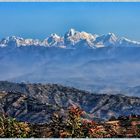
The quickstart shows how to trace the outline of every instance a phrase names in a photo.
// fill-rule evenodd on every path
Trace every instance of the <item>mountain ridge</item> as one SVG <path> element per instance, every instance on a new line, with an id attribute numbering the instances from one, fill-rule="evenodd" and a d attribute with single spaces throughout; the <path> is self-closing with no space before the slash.
<path id="1" fill-rule="evenodd" d="M 140 42 L 136 41 L 132 41 L 124 37 L 117 37 L 114 33 L 110 33 L 102 35 L 100 35 L 88 33 L 84 31 L 76 31 L 75 29 L 71 29 L 65 33 L 64 36 L 60 36 L 55 33 L 52 34 L 48 37 L 42 41 L 38 39 L 26 39 L 19 37 L 14 36 L 3 38 L 0 42 L 0 47 L 5 47 L 12 46 L 16 47 L 35 46 L 50 47 L 69 48 L 76 48 L 80 46 L 85 46 L 91 48 L 110 47 L 123 47 L 125 46 L 130 47 L 134 46 L 136 47 L 140 47 Z M 83 42 L 85 43 L 82 43 Z M 79 45 L 80 44 L 82 45 Z"/>

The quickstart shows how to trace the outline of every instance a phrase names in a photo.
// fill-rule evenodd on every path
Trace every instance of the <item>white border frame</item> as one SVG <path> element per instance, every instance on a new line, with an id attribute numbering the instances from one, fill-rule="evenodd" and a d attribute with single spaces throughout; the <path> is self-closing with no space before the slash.
<path id="1" fill-rule="evenodd" d="M 0 2 L 140 2 L 140 0 L 0 0 Z M 54 140 L 52 139 L 57 140 L 59 139 L 64 140 L 69 140 L 67 139 L 72 140 L 70 139 L 77 140 L 81 140 L 90 139 L 88 138 L 84 138 L 86 139 L 80 138 L 56 138 L 58 139 L 52 138 L 24 138 L 24 140 L 35 140 L 33 139 L 40 140 L 52 140 L 50 139 Z M 122 140 L 120 139 L 125 140 L 140 140 L 140 138 L 89 138 L 92 140 L 105 140 L 103 139 L 110 140 L 108 139 L 115 140 Z M 0 140 L 21 140 L 23 139 L 17 138 L 0 138 Z"/>
<path id="2" fill-rule="evenodd" d="M 140 0 L 0 0 L 0 2 L 140 2 Z"/>

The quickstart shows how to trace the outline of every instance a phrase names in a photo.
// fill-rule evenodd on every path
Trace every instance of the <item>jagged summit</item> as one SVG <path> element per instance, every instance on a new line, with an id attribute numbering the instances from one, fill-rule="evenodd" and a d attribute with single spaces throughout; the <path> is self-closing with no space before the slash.
<path id="1" fill-rule="evenodd" d="M 0 41 L 0 47 L 12 47 L 31 46 L 36 46 L 51 47 L 70 48 L 90 48 L 110 47 L 140 47 L 140 42 L 134 41 L 132 41 L 126 38 L 122 37 L 118 37 L 113 33 L 109 32 L 108 34 L 100 35 L 88 33 L 84 31 L 78 31 L 72 28 L 68 30 L 62 37 L 58 35 L 55 33 L 52 34 L 48 37 L 42 41 L 40 41 L 37 39 L 22 39 L 24 38 L 14 36 L 8 37 L 5 38 Z"/>
<path id="2" fill-rule="evenodd" d="M 112 41 L 117 41 L 117 39 L 118 39 L 114 33 L 108 33 L 107 36 L 108 38 L 114 40 Z"/>
<path id="3" fill-rule="evenodd" d="M 0 42 L 0 46 L 4 47 L 9 46 L 18 46 L 20 43 L 21 42 L 24 40 L 23 38 L 14 36 L 10 36 L 10 37 L 3 38 Z"/>
<path id="4" fill-rule="evenodd" d="M 67 36 L 73 36 L 77 33 L 79 32 L 72 28 L 67 31 L 69 32 L 66 32 L 65 36 L 69 37 Z"/>

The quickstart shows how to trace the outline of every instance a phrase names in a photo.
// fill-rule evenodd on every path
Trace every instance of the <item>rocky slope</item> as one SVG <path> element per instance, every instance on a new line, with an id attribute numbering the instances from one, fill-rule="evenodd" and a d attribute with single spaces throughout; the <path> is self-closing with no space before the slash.
<path id="1" fill-rule="evenodd" d="M 134 97 L 129 97 L 121 95 L 96 94 L 80 90 L 74 88 L 66 87 L 60 85 L 52 84 L 26 84 L 22 83 L 20 84 L 16 83 L 4 82 L 0 82 L 0 90 L 1 92 L 0 97 L 1 103 L 0 108 L 9 115 L 13 117 L 15 117 L 21 120 L 32 122 L 42 123 L 47 121 L 50 115 L 51 114 L 55 111 L 61 110 L 62 111 L 66 109 L 68 107 L 72 105 L 80 106 L 83 110 L 87 112 L 87 117 L 92 118 L 96 117 L 97 118 L 103 119 L 107 119 L 111 116 L 128 115 L 133 113 L 138 114 L 140 114 L 140 98 Z"/>

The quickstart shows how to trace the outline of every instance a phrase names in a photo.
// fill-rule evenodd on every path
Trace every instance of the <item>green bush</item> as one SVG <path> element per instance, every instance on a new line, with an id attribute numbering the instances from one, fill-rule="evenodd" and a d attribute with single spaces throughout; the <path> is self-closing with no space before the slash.
<path id="1" fill-rule="evenodd" d="M 3 138 L 25 138 L 30 137 L 30 132 L 31 130 L 28 123 L 24 122 L 19 122 L 15 119 L 14 118 L 6 117 L 5 115 L 1 115 L 0 118 L 0 137 Z"/>

